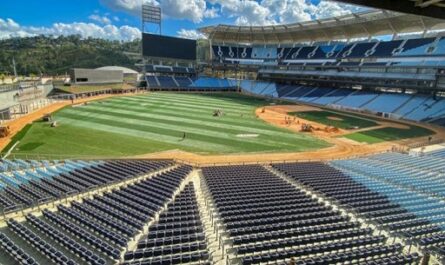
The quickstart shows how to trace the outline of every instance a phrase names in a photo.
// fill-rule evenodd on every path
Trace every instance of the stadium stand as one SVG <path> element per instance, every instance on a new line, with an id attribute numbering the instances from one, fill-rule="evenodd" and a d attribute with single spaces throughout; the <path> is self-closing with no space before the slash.
<path id="1" fill-rule="evenodd" d="M 355 42 L 332 45 L 302 46 L 291 48 L 279 48 L 278 45 L 267 47 L 253 47 L 252 59 L 275 59 L 281 55 L 284 62 L 288 62 L 294 60 L 323 59 L 361 58 L 371 57 L 376 58 L 392 58 L 412 56 L 432 57 L 444 54 L 443 49 L 443 44 L 445 44 L 443 37 L 434 37 L 430 38 L 423 38 L 400 40 L 385 41 Z M 212 50 L 213 52 L 213 58 L 224 59 L 242 59 L 243 53 L 219 52 L 221 47 L 221 51 L 230 50 L 235 50 L 240 49 L 235 46 L 224 47 L 224 49 L 220 46 L 214 45 Z M 242 62 L 242 60 L 231 60 L 227 62 Z"/>
<path id="2" fill-rule="evenodd" d="M 163 76 L 158 76 L 157 78 L 159 82 L 161 87 L 178 87 L 178 86 L 173 77 Z"/>
<path id="3" fill-rule="evenodd" d="M 425 152 L 423 153 L 426 155 L 440 158 L 444 158 L 445 160 L 445 148 L 440 148 L 438 149 L 433 151 Z"/>
<path id="4" fill-rule="evenodd" d="M 226 251 L 231 258 L 231 264 L 254 264 L 274 262 L 280 264 L 284 264 L 292 258 L 296 258 L 299 264 L 329 264 L 335 260 L 335 262 L 366 260 L 366 264 L 373 264 L 384 259 L 390 260 L 395 257 L 402 263 L 411 263 L 419 260 L 419 256 L 415 253 L 403 256 L 401 244 L 387 244 L 385 236 L 374 236 L 369 228 L 361 228 L 359 223 L 351 221 L 348 217 L 319 202 L 273 174 L 261 166 L 223 166 L 217 167 L 203 168 L 203 173 L 208 192 L 208 200 L 212 201 L 214 209 L 227 237 L 225 242 L 230 242 L 230 247 Z"/>
<path id="5" fill-rule="evenodd" d="M 443 201 L 427 194 L 439 194 L 443 190 L 441 181 L 433 176 L 433 172 L 427 176 L 423 170 L 430 170 L 436 162 L 428 159 L 416 158 L 401 154 L 389 153 L 360 159 L 337 161 L 330 162 L 331 166 L 320 163 L 280 164 L 272 166 L 294 179 L 302 185 L 320 193 L 346 208 L 351 209 L 360 216 L 392 235 L 401 237 L 409 244 L 414 244 L 426 253 L 430 251 L 436 251 L 439 256 L 443 254 L 437 249 L 436 244 L 443 235 Z"/>
<path id="6" fill-rule="evenodd" d="M 26 214 L 26 221 L 19 222 L 12 219 L 7 222 L 8 228 L 0 233 L 1 248 L 22 264 L 50 264 L 115 264 L 121 257 L 130 239 L 142 231 L 145 224 L 149 223 L 171 198 L 192 168 L 188 166 L 176 166 L 161 173 L 156 174 L 150 178 L 101 194 L 97 194 L 90 198 L 85 198 L 82 202 L 74 201 L 69 205 L 58 205 L 56 209 L 42 211 L 42 215 Z M 167 165 L 171 165 L 170 161 L 161 161 L 143 162 L 137 161 L 124 163 L 117 161 L 113 164 L 118 167 L 117 173 L 122 176 L 121 180 L 137 172 L 147 172 L 154 169 L 158 171 Z M 17 237 L 21 238 L 28 243 L 30 247 L 40 254 L 37 260 L 19 248 L 15 242 L 21 241 Z M 188 185 L 182 195 L 175 200 L 179 203 L 186 203 L 193 202 L 190 197 L 194 194 L 192 187 Z M 205 257 L 206 250 L 205 245 L 201 242 L 199 246 L 204 258 L 210 258 L 208 253 Z M 176 236 L 176 230 L 165 230 L 164 233 L 171 232 Z M 173 204 L 172 208 L 181 209 L 181 205 Z M 192 209 L 186 207 L 179 212 Z M 158 232 L 162 230 L 159 226 Z M 151 231 L 155 231 L 154 226 Z"/>
<path id="7" fill-rule="evenodd" d="M 270 263 L 285 264 L 294 258 L 298 264 L 327 264 L 343 262 L 350 264 L 418 264 L 421 258 L 416 252 L 404 251 L 403 246 L 415 245 L 417 250 L 443 258 L 445 253 L 443 248 L 445 215 L 442 198 L 445 193 L 445 184 L 440 178 L 445 169 L 442 151 L 417 157 L 395 153 L 388 153 L 353 159 L 332 161 L 327 164 L 318 162 L 281 164 L 273 164 L 271 168 L 256 165 L 202 167 L 201 189 L 213 221 L 218 227 L 217 232 L 227 264 L 251 264 Z M 7 228 L 0 233 L 0 252 L 21 264 L 113 264 L 117 262 L 128 265 L 139 264 L 213 264 L 213 255 L 208 246 L 208 230 L 204 228 L 201 210 L 193 183 L 186 178 L 193 169 L 189 166 L 173 166 L 171 161 L 136 161 L 102 161 L 93 167 L 108 165 L 110 170 L 106 176 L 112 176 L 114 171 L 124 180 L 137 172 L 157 172 L 162 169 L 170 168 L 143 180 L 77 201 L 26 215 L 26 220 L 7 220 Z M 372 229 L 322 201 L 328 200 L 372 224 Z M 105 176 L 87 163 L 79 172 L 89 169 L 99 181 Z M 396 243 L 374 230 L 385 231 L 391 237 L 402 238 L 401 243 Z M 134 237 L 138 238 L 135 248 L 125 249 Z M 317 194 L 315 198 L 308 194 L 308 190 Z M 84 183 L 85 179 L 79 178 L 79 183 Z M 21 243 L 26 242 L 26 249 Z"/>
<path id="8" fill-rule="evenodd" d="M 46 167 L 23 170 L 14 170 L 1 174 L 0 205 L 2 211 L 8 211 L 13 210 L 20 206 L 31 206 L 72 195 L 115 182 L 123 180 L 160 169 L 171 165 L 171 161 L 155 161 L 151 162 L 143 161 L 112 161 L 108 162 L 98 161 L 87 162 L 79 161 L 66 161 L 56 165 L 49 165 Z"/>
<path id="9" fill-rule="evenodd" d="M 125 263 L 129 265 L 138 264 L 141 262 L 149 262 L 149 264 L 180 264 L 198 262 L 201 264 L 207 264 L 211 259 L 207 249 L 204 230 L 200 217 L 194 187 L 192 183 L 188 183 L 182 191 L 177 195 L 173 201 L 168 204 L 166 210 L 161 213 L 157 222 L 149 227 L 149 233 L 143 236 L 137 244 L 137 250 L 126 252 L 124 257 Z"/>

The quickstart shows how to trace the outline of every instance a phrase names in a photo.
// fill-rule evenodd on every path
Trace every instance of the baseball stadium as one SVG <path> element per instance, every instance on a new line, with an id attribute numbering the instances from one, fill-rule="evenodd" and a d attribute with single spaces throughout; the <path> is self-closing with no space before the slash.
<path id="1" fill-rule="evenodd" d="M 70 71 L 63 76 L 36 76 L 18 77 L 15 66 L 21 62 L 13 58 L 14 76 L 9 84 L 3 79 L 0 85 L 0 211 L 0 264 L 126 265 L 211 264 L 223 265 L 278 264 L 300 265 L 359 264 L 374 265 L 445 264 L 445 0 L 407 0 L 375 1 L 341 0 L 346 3 L 365 6 L 360 12 L 287 24 L 256 26 L 217 24 L 200 27 L 198 41 L 143 30 L 154 24 L 161 28 L 163 12 L 160 6 L 143 4 L 141 8 L 141 35 L 138 41 L 140 52 L 124 52 L 136 60 L 135 65 L 91 67 L 69 63 Z"/>

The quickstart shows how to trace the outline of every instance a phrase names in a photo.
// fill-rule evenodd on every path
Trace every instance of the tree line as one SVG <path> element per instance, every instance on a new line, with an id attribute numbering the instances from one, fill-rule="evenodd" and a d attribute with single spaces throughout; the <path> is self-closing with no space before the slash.
<path id="1" fill-rule="evenodd" d="M 29 76 L 34 75 L 63 75 L 68 72 L 71 68 L 95 68 L 110 65 L 115 65 L 133 68 L 138 59 L 127 55 L 130 53 L 139 53 L 141 48 L 141 44 L 140 40 L 135 40 L 131 42 L 124 42 L 100 39 L 90 38 L 83 39 L 80 35 L 54 37 L 50 36 L 41 36 L 21 38 L 13 38 L 0 40 L 0 74 L 7 75 L 11 75 L 14 73 L 13 66 L 13 59 L 15 59 L 17 74 Z"/>

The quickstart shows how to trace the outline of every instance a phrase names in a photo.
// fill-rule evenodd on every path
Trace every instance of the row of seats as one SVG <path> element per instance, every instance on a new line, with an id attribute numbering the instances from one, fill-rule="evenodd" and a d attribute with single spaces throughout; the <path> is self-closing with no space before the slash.
<path id="1" fill-rule="evenodd" d="M 214 89 L 218 90 L 227 89 L 231 88 L 235 86 L 233 83 L 226 79 L 222 79 L 207 77 L 192 78 L 188 77 L 172 76 L 161 76 L 146 76 L 146 81 L 149 88 L 153 88 L 186 89 Z"/>
<path id="2" fill-rule="evenodd" d="M 78 164 L 76 163 L 78 162 L 69 160 L 63 161 L 54 161 L 44 160 L 38 161 L 39 160 L 34 160 L 12 159 L 14 160 L 6 159 L 1 159 L 0 162 L 0 172 L 4 172 L 21 170 L 40 168 L 46 168 L 67 163 Z M 82 161 L 77 161 L 80 162 Z"/>
<path id="3" fill-rule="evenodd" d="M 33 215 L 27 215 L 26 220 L 40 231 L 56 242 L 65 247 L 71 252 L 80 257 L 84 261 L 89 264 L 96 265 L 102 265 L 106 264 L 106 261 L 93 252 L 74 240 L 69 236 L 61 232 L 53 227 L 49 224 Z"/>
<path id="4" fill-rule="evenodd" d="M 158 173 L 147 179 L 100 195 L 97 194 L 80 202 L 71 202 L 71 206 L 59 205 L 56 210 L 42 210 L 42 216 L 30 214 L 26 215 L 26 221 L 20 223 L 14 220 L 8 220 L 8 229 L 20 236 L 49 261 L 55 264 L 115 264 L 121 257 L 130 240 L 137 234 L 141 232 L 146 224 L 150 222 L 171 198 L 184 179 L 193 169 L 189 166 L 178 166 L 161 173 Z M 138 173 L 143 173 L 149 170 L 159 170 L 172 163 L 168 161 L 136 161 L 125 163 L 121 161 L 113 161 L 108 164 L 118 166 L 115 171 L 109 170 L 107 174 L 101 175 L 99 171 L 87 172 L 96 180 L 116 175 L 121 177 L 116 181 L 121 181 Z M 154 226 L 153 232 L 177 230 L 201 226 L 198 213 L 185 203 L 196 203 L 193 186 L 188 185 L 181 196 L 177 197 L 171 207 L 181 213 L 190 213 L 198 216 L 194 223 L 190 222 L 181 222 L 176 225 L 166 224 Z M 204 261 L 210 258 L 204 241 L 191 241 L 178 250 L 177 246 L 173 245 L 169 248 L 171 259 L 180 263 L 184 261 Z M 36 264 L 34 258 L 30 254 L 20 250 L 12 243 L 5 239 L 5 251 L 17 250 L 11 256 L 25 264 Z M 167 246 L 160 246 L 152 249 L 152 259 L 161 252 L 161 261 L 166 264 Z M 196 235 L 195 230 L 189 235 Z M 199 234 L 204 234 L 202 228 Z M 9 243 L 13 247 L 6 247 Z"/>
<path id="5" fill-rule="evenodd" d="M 443 158 L 445 159 L 445 148 L 442 148 L 440 149 L 428 152 L 425 153 L 425 155 L 436 157 Z"/>
<path id="6" fill-rule="evenodd" d="M 39 264 L 36 260 L 26 253 L 23 249 L 2 233 L 0 233 L 0 247 L 6 251 L 14 260 L 20 264 L 33 265 L 37 265 Z"/>
<path id="7" fill-rule="evenodd" d="M 34 160 L 27 161 L 23 160 L 4 160 L 4 171 L 0 173 L 0 190 L 8 186 L 17 187 L 22 184 L 25 184 L 31 180 L 38 180 L 42 178 L 51 178 L 61 173 L 96 165 L 102 163 L 102 161 L 88 161 L 90 162 L 65 160 L 66 161 L 55 161 L 51 162 L 47 161 L 43 161 L 40 163 Z"/>
<path id="8" fill-rule="evenodd" d="M 343 43 L 339 43 L 328 45 L 298 46 L 294 47 L 261 46 L 245 47 L 212 45 L 213 57 L 219 59 L 219 58 L 242 59 L 246 60 L 253 59 L 278 59 L 282 60 L 323 59 L 348 58 L 377 57 L 381 58 L 388 57 L 430 56 L 436 56 L 445 55 L 445 37 L 440 37 L 436 38 L 422 38 L 402 40 L 361 42 Z"/>
<path id="9" fill-rule="evenodd" d="M 69 258 L 62 252 L 51 245 L 34 232 L 27 227 L 20 223 L 14 220 L 8 220 L 7 224 L 10 230 L 11 230 L 20 237 L 32 246 L 39 252 L 49 260 L 55 264 L 62 265 L 73 265 L 77 264 L 75 261 Z"/>
<path id="10" fill-rule="evenodd" d="M 99 237 L 87 231 L 64 216 L 56 213 L 54 213 L 48 210 L 44 210 L 43 215 L 51 222 L 59 226 L 64 230 L 74 235 L 81 240 L 87 243 L 95 248 L 99 251 L 113 258 L 114 259 L 118 259 L 120 256 L 120 250 Z"/>
<path id="11" fill-rule="evenodd" d="M 136 251 L 127 251 L 124 256 L 125 264 L 137 264 L 143 261 L 148 261 L 152 264 L 166 264 L 165 261 L 168 260 L 167 264 L 178 264 L 186 262 L 205 262 L 210 260 L 210 256 L 207 251 L 207 246 L 204 232 L 199 213 L 198 206 L 193 184 L 189 182 L 180 193 L 167 206 L 166 210 L 161 213 L 157 222 L 148 228 L 148 232 L 139 240 Z"/>
<path id="12" fill-rule="evenodd" d="M 385 236 L 373 236 L 371 229 L 361 228 L 359 223 L 351 221 L 349 217 L 343 215 L 309 196 L 304 192 L 260 166 L 233 166 L 207 167 L 202 169 L 205 182 L 205 193 L 211 209 L 217 213 L 216 222 L 222 226 L 217 230 L 222 230 L 223 240 L 228 247 L 227 254 L 232 263 L 255 264 L 274 262 L 288 262 L 292 257 L 310 264 L 327 264 L 347 261 L 351 262 L 365 259 L 369 261 L 375 259 L 376 254 L 390 258 L 396 255 L 400 255 L 402 251 L 401 245 L 387 245 Z M 319 258 L 310 260 L 308 256 Z"/>
<path id="13" fill-rule="evenodd" d="M 289 176 L 302 185 L 353 211 L 374 224 L 394 235 L 406 238 L 411 242 L 419 243 L 423 239 L 427 239 L 436 233 L 441 231 L 441 223 L 445 220 L 441 218 L 445 212 L 442 209 L 444 204 L 436 200 L 417 194 L 411 190 L 406 190 L 390 183 L 393 179 L 389 177 L 383 181 L 384 176 L 386 175 L 382 165 L 374 164 L 366 167 L 367 160 L 363 159 L 352 160 L 334 161 L 330 165 L 319 163 L 275 164 L 273 167 Z M 403 179 L 407 176 L 398 175 Z M 382 181 L 377 181 L 380 177 Z"/>
<path id="14" fill-rule="evenodd" d="M 445 115 L 445 99 L 442 97 L 434 97 L 430 96 L 396 93 L 382 93 L 370 91 L 363 91 L 347 89 L 323 87 L 316 87 L 297 85 L 280 85 L 265 82 L 244 80 L 240 82 L 241 88 L 247 92 L 264 96 L 282 98 L 294 101 L 302 102 L 326 106 L 339 106 L 344 108 L 364 110 L 370 111 L 375 113 L 379 112 L 392 113 L 407 120 L 422 121 L 429 121 Z"/>
<path id="15" fill-rule="evenodd" d="M 30 206 L 56 199 L 62 198 L 68 195 L 81 192 L 143 174 L 158 170 L 172 164 L 171 161 L 110 161 L 106 162 L 96 163 L 92 162 L 91 165 L 80 168 L 71 168 L 65 171 L 53 169 L 54 173 L 50 174 L 45 171 L 39 171 L 35 173 L 26 172 L 27 175 L 22 175 L 23 180 L 17 187 L 9 186 L 0 191 L 0 208 L 4 209 L 14 209 L 20 205 Z M 20 178 L 17 174 L 15 178 Z"/>
<path id="16" fill-rule="evenodd" d="M 146 72 L 155 73 L 164 73 L 172 74 L 170 73 L 183 74 L 193 74 L 197 71 L 194 68 L 190 67 L 171 66 L 155 65 L 147 65 L 145 66 L 145 70 Z"/>

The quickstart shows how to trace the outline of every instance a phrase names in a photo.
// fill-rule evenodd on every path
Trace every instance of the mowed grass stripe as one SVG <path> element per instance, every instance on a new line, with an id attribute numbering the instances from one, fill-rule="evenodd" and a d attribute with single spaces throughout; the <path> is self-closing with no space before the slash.
<path id="1" fill-rule="evenodd" d="M 141 97 L 137 99 L 135 98 L 126 98 L 125 100 L 128 102 L 137 102 L 141 104 L 157 103 L 160 105 L 165 104 L 169 104 L 175 106 L 190 107 L 191 105 L 195 109 L 205 110 L 211 113 L 216 109 L 221 109 L 222 107 L 218 104 L 217 103 L 213 105 L 205 105 L 204 102 L 193 102 L 177 101 L 171 100 L 173 101 L 166 101 L 165 99 L 159 98 Z M 251 108 L 244 108 L 228 107 L 225 109 L 230 109 L 230 110 L 239 112 L 252 111 Z"/>
<path id="2" fill-rule="evenodd" d="M 194 97 L 196 98 L 183 97 L 173 98 L 165 96 L 159 96 L 158 94 L 154 94 L 154 95 L 136 97 L 133 99 L 147 99 L 164 100 L 170 102 L 180 103 L 193 104 L 203 104 L 203 106 L 212 107 L 216 105 L 223 107 L 229 108 L 240 109 L 240 110 L 251 109 L 252 106 L 248 105 L 249 104 L 242 105 L 235 103 L 230 102 L 223 100 L 209 100 L 206 98 Z"/>
<path id="3" fill-rule="evenodd" d="M 264 103 L 268 101 L 262 98 L 258 98 L 237 93 L 233 92 L 230 93 L 224 92 L 220 93 L 207 93 L 193 94 L 183 93 L 180 95 L 189 98 L 195 98 L 204 99 L 210 102 L 215 101 L 219 101 L 223 100 L 223 101 L 242 106 L 264 105 Z M 169 95 L 166 93 L 156 93 L 163 95 Z"/>
<path id="4" fill-rule="evenodd" d="M 92 112 L 98 114 L 102 114 L 112 116 L 116 116 L 123 119 L 133 119 L 150 122 L 150 124 L 157 123 L 164 123 L 168 122 L 169 125 L 173 125 L 186 128 L 190 127 L 201 128 L 199 129 L 215 132 L 220 132 L 222 128 L 227 133 L 235 134 L 244 133 L 248 132 L 248 127 L 239 126 L 238 128 L 234 128 L 227 127 L 226 124 L 214 122 L 210 123 L 207 122 L 205 123 L 197 121 L 191 117 L 187 118 L 181 117 L 171 115 L 151 114 L 153 113 L 132 111 L 127 109 L 116 109 L 115 107 L 93 106 L 88 106 L 88 108 L 77 109 L 74 111 L 87 112 Z"/>
<path id="5" fill-rule="evenodd" d="M 174 149 L 176 145 L 171 145 L 167 143 L 154 141 L 132 136 L 115 133 L 109 131 L 91 130 L 90 127 L 86 128 L 70 125 L 71 121 L 62 120 L 64 121 L 56 129 L 52 128 L 46 123 L 37 122 L 32 124 L 27 141 L 20 142 L 16 149 L 14 149 L 14 154 L 38 152 L 40 154 L 52 154 L 63 155 L 63 157 L 78 156 L 124 156 L 129 153 L 140 154 L 156 151 Z M 78 125 L 79 121 L 74 121 L 73 123 Z M 44 141 L 50 137 L 51 141 Z"/>
<path id="6" fill-rule="evenodd" d="M 192 101 L 190 102 L 199 101 L 204 101 L 209 104 L 222 103 L 232 106 L 241 107 L 247 107 L 249 106 L 263 104 L 264 100 L 251 97 L 247 97 L 241 94 L 222 93 L 210 94 L 176 94 L 176 97 L 171 97 L 171 94 L 165 93 L 153 93 L 146 95 L 142 95 L 148 97 L 154 97 L 165 98 L 169 100 L 179 100 L 177 99 Z"/>
<path id="7" fill-rule="evenodd" d="M 252 128 L 263 129 L 270 129 L 272 126 L 261 120 L 257 119 L 253 112 L 249 112 L 243 113 L 242 117 L 238 113 L 235 115 L 229 111 L 229 112 L 226 111 L 224 117 L 212 117 L 212 113 L 206 111 L 196 110 L 190 109 L 194 106 L 182 107 L 175 106 L 169 105 L 161 106 L 153 104 L 151 108 L 147 109 L 146 106 L 139 106 L 135 105 L 131 106 L 127 104 L 125 105 L 114 103 L 102 103 L 105 105 L 111 105 L 116 108 L 123 109 L 128 109 L 137 111 L 155 113 L 159 114 L 170 113 L 176 116 L 185 118 L 194 117 L 194 118 L 199 117 L 200 120 L 209 122 L 213 122 L 216 120 L 224 120 L 224 124 L 229 124 L 237 126 L 241 123 Z M 273 128 L 280 129 L 275 127 Z"/>
<path id="8" fill-rule="evenodd" d="M 229 146 L 202 141 L 193 140 L 189 138 L 183 141 L 180 141 L 182 135 L 173 136 L 132 129 L 125 127 L 119 127 L 111 125 L 100 123 L 95 122 L 97 121 L 90 121 L 80 120 L 75 117 L 60 117 L 61 123 L 65 123 L 67 124 L 85 128 L 99 131 L 110 132 L 150 140 L 160 141 L 165 143 L 174 144 L 175 146 L 186 147 L 191 150 L 202 152 L 210 152 L 216 148 L 218 150 L 223 150 L 226 152 L 233 152 L 238 150 Z"/>
<path id="9" fill-rule="evenodd" d="M 110 125 L 117 127 L 130 128 L 141 131 L 176 137 L 182 137 L 183 130 L 177 127 L 164 124 L 154 124 L 146 125 L 140 124 L 140 121 L 136 119 L 124 119 L 125 121 L 116 120 L 116 116 L 104 115 L 95 115 L 93 116 L 88 114 L 84 115 L 64 112 L 61 116 L 76 119 L 83 119 L 87 118 L 90 122 L 95 122 L 99 124 Z M 212 132 L 204 132 L 200 130 L 192 128 L 187 128 L 187 138 L 194 140 L 207 142 L 211 142 L 234 147 L 234 148 L 240 145 L 243 145 L 248 148 L 271 149 L 273 150 L 277 147 L 244 139 L 243 140 L 233 139 L 228 134 L 220 133 L 211 135 Z"/>
<path id="10" fill-rule="evenodd" d="M 239 121 L 238 125 L 233 125 L 226 123 L 224 119 L 220 118 L 213 118 L 213 120 L 205 122 L 196 120 L 195 116 L 188 116 L 178 117 L 177 112 L 171 112 L 171 115 L 163 115 L 168 113 L 164 111 L 162 114 L 157 114 L 150 112 L 144 112 L 143 109 L 135 109 L 138 111 L 133 111 L 128 108 L 122 108 L 119 106 L 109 106 L 108 105 L 91 105 L 81 108 L 76 108 L 76 111 L 85 111 L 94 110 L 94 112 L 109 115 L 116 115 L 125 118 L 138 119 L 151 122 L 165 123 L 165 121 L 169 121 L 169 124 L 174 124 L 178 126 L 186 126 L 184 127 L 192 126 L 201 128 L 204 130 L 220 131 L 222 129 L 228 133 L 236 134 L 245 133 L 256 133 L 285 138 L 289 138 L 295 140 L 296 134 L 293 134 L 288 131 L 277 132 L 275 128 L 270 126 L 266 129 L 258 129 L 247 126 L 243 126 L 243 121 Z"/>
<path id="11" fill-rule="evenodd" d="M 80 109 L 79 108 L 67 113 L 72 113 L 76 114 L 78 112 L 100 114 L 102 118 L 112 119 L 117 118 L 120 120 L 131 121 L 131 123 L 136 123 L 142 121 L 149 122 L 150 126 L 164 129 L 177 130 L 177 128 L 188 128 L 184 131 L 193 132 L 200 134 L 211 135 L 216 137 L 225 138 L 229 140 L 237 139 L 241 142 L 250 142 L 255 143 L 259 140 L 255 138 L 236 138 L 237 134 L 247 133 L 248 128 L 243 126 L 241 130 L 230 130 L 225 128 L 224 125 L 219 124 L 221 127 L 212 127 L 210 124 L 188 123 L 174 117 L 168 117 L 160 119 L 152 118 L 147 118 L 142 115 L 137 113 L 129 114 L 118 112 L 108 111 L 101 109 Z M 271 147 L 293 147 L 296 140 L 300 140 L 297 135 L 289 133 L 283 134 L 284 137 L 263 137 L 267 135 L 274 136 L 273 132 L 266 132 L 258 136 L 262 138 L 261 142 L 270 146 Z M 171 118 L 170 122 L 166 125 L 167 118 Z M 133 113 L 127 111 L 125 113 Z M 99 115 L 95 115 L 95 117 L 99 117 Z"/>
<path id="12" fill-rule="evenodd" d="M 244 99 L 242 104 L 238 101 L 234 101 L 229 98 L 215 98 L 209 97 L 204 94 L 200 94 L 191 96 L 189 96 L 182 94 L 178 95 L 178 97 L 172 97 L 167 94 L 158 93 L 153 94 L 149 94 L 148 96 L 142 96 L 148 98 L 157 98 L 164 99 L 170 101 L 182 101 L 192 103 L 196 103 L 203 102 L 207 105 L 212 106 L 216 104 L 227 107 L 244 108 L 250 108 L 253 106 L 257 106 L 264 103 L 256 100 L 246 99 Z M 241 96 L 240 94 L 236 94 L 237 96 Z"/>

